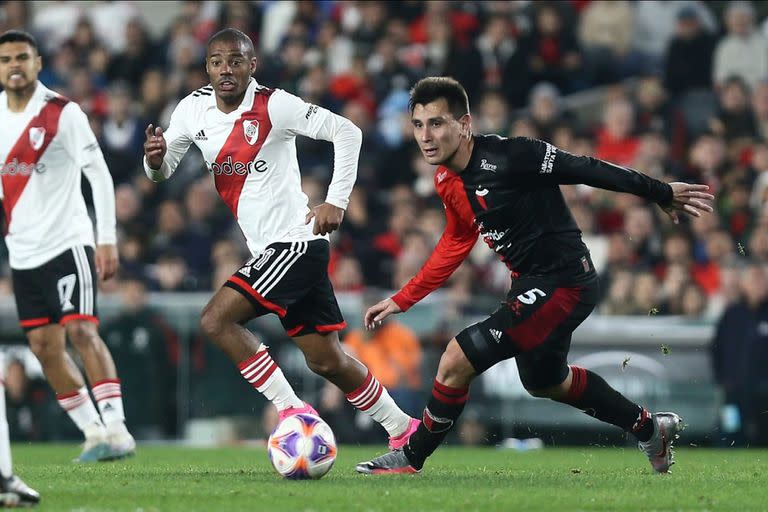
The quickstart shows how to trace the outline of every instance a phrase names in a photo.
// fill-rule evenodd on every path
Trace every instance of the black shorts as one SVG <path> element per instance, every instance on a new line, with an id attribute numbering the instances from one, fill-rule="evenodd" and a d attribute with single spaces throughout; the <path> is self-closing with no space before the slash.
<path id="1" fill-rule="evenodd" d="M 87 246 L 77 246 L 67 250 L 39 267 L 30 269 L 12 269 L 13 288 L 21 327 L 26 331 L 53 323 L 64 324 L 72 320 L 83 320 L 98 323 L 96 302 L 97 294 L 97 287 L 94 254 L 94 248 Z"/>
<path id="2" fill-rule="evenodd" d="M 464 353 L 478 374 L 502 360 L 515 357 L 523 386 L 527 389 L 539 389 L 559 385 L 568 375 L 567 359 L 572 333 L 589 315 L 597 304 L 599 293 L 599 281 L 590 260 L 586 257 L 567 271 L 553 275 L 531 276 L 521 276 L 514 280 L 506 299 L 490 317 L 463 330 L 456 338 Z"/>
<path id="3" fill-rule="evenodd" d="M 259 256 L 250 260 L 223 285 L 238 291 L 248 299 L 256 310 L 256 317 L 273 312 L 278 315 L 289 336 L 300 336 L 316 332 L 323 333 L 344 329 L 346 325 L 337 302 L 328 274 L 330 251 L 328 240 L 320 239 L 300 242 L 283 242 L 270 244 Z"/>

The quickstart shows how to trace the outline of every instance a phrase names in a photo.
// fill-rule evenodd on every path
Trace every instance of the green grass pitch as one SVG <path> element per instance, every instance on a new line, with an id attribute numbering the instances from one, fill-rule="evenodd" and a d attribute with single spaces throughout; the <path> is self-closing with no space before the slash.
<path id="1" fill-rule="evenodd" d="M 322 480 L 297 482 L 281 480 L 269 465 L 264 448 L 250 447 L 199 449 L 165 446 L 139 446 L 138 456 L 126 461 L 76 466 L 69 461 L 78 454 L 78 446 L 39 444 L 13 446 L 15 471 L 43 496 L 39 510 L 87 512 L 136 511 L 361 511 L 560 511 L 591 510 L 619 511 L 656 510 L 692 511 L 719 510 L 747 511 L 768 510 L 767 477 L 768 450 L 717 450 L 689 447 L 677 450 L 677 462 L 671 475 L 655 475 L 641 453 L 629 448 L 551 448 L 523 453 L 487 448 L 442 447 L 419 475 L 364 476 L 354 473 L 354 464 L 380 452 L 381 448 L 341 446 L 335 466 Z"/>

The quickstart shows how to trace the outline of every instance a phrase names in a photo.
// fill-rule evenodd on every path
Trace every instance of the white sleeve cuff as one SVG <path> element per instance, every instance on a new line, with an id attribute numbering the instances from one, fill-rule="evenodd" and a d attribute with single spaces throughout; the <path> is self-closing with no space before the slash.
<path id="1" fill-rule="evenodd" d="M 346 210 L 349 202 L 349 198 L 333 197 L 327 197 L 325 201 L 327 203 L 335 206 L 342 209 Z"/>

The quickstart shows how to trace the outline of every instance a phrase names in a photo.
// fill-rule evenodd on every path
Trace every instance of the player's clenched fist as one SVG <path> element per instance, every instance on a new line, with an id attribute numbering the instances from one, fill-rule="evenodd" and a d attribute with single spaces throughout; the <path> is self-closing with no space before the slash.
<path id="1" fill-rule="evenodd" d="M 156 170 L 161 167 L 167 149 L 166 142 L 163 136 L 163 130 L 159 126 L 153 129 L 153 125 L 149 124 L 145 130 L 146 140 L 144 144 L 144 151 L 148 165 L 152 168 Z"/>

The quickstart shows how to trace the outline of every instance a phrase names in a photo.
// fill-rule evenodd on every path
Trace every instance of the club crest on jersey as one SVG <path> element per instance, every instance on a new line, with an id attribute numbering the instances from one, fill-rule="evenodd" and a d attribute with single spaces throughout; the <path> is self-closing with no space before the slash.
<path id="1" fill-rule="evenodd" d="M 245 138 L 249 145 L 254 145 L 257 141 L 259 133 L 259 121 L 254 121 L 244 120 L 243 123 L 244 134 Z"/>
<path id="2" fill-rule="evenodd" d="M 32 147 L 35 151 L 39 150 L 42 146 L 44 142 L 46 132 L 45 128 L 39 127 L 31 127 L 29 130 L 29 140 Z"/>

